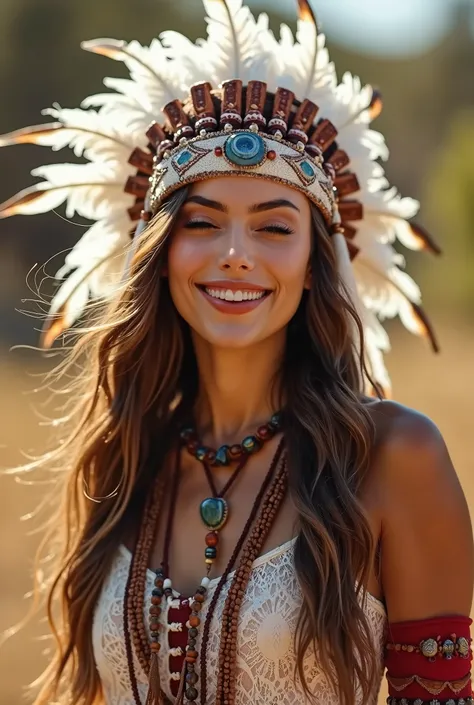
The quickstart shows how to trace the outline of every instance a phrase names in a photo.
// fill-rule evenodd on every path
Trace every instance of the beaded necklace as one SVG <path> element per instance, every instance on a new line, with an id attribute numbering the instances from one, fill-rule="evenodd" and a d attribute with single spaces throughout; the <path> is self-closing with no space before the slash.
<path id="1" fill-rule="evenodd" d="M 146 505 L 142 523 L 131 565 L 125 596 L 125 637 L 131 684 L 136 705 L 140 705 L 137 681 L 133 668 L 132 640 L 140 664 L 149 677 L 149 690 L 146 705 L 162 705 L 169 702 L 161 688 L 158 661 L 160 646 L 158 628 L 162 597 L 172 600 L 173 594 L 168 567 L 168 553 L 171 536 L 172 516 L 175 505 L 180 472 L 178 451 L 174 475 L 168 522 L 165 538 L 164 558 L 161 569 L 157 571 L 150 610 L 150 621 L 151 643 L 147 640 L 145 627 L 143 623 L 144 595 L 147 569 L 153 544 L 163 491 L 163 480 L 158 478 L 153 492 Z M 219 595 L 249 534 L 263 500 L 262 512 L 244 550 L 227 598 L 223 618 L 240 607 L 240 596 L 237 603 L 232 588 L 236 585 L 240 591 L 250 576 L 249 568 L 259 553 L 286 491 L 286 464 L 283 454 L 283 441 L 281 441 L 257 497 L 247 522 L 226 568 L 213 595 L 203 629 L 201 671 L 201 704 L 205 703 L 207 692 L 207 678 L 206 657 L 210 623 Z M 199 695 L 195 686 L 198 678 L 195 668 L 197 658 L 196 645 L 197 629 L 201 621 L 199 615 L 206 597 L 209 580 L 207 574 L 194 594 L 191 604 L 191 613 L 187 623 L 188 639 L 185 658 L 182 666 L 179 689 L 176 704 L 182 705 L 186 696 L 186 703 L 193 703 Z M 235 650 L 235 645 L 231 646 L 236 636 L 232 629 L 234 621 L 222 622 L 221 653 L 226 643 Z M 229 663 L 229 652 L 223 658 L 223 668 L 227 671 Z M 227 484 L 235 479 L 236 474 L 243 465 L 242 460 Z M 221 685 L 220 689 L 228 698 L 227 687 Z M 208 571 L 214 559 L 206 558 Z M 271 436 L 277 431 L 276 417 L 272 417 L 275 424 Z"/>

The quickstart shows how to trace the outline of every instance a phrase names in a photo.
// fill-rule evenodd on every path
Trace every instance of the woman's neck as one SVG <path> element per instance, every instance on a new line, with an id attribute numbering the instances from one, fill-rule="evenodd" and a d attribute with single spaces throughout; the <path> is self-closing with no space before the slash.
<path id="1" fill-rule="evenodd" d="M 279 398 L 279 373 L 285 346 L 286 333 L 282 330 L 274 336 L 248 348 L 216 348 L 195 334 L 193 339 L 199 374 L 199 388 L 195 411 L 196 422 L 200 435 L 207 444 L 217 446 L 226 443 L 234 443 L 241 440 L 241 437 L 255 430 L 256 426 L 267 421 L 275 411 Z"/>

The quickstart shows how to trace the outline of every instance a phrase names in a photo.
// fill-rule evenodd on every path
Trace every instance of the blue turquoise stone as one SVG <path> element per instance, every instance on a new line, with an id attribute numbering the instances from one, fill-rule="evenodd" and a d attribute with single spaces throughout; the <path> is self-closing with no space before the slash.
<path id="1" fill-rule="evenodd" d="M 187 163 L 191 159 L 193 155 L 192 154 L 189 150 L 185 150 L 179 154 L 176 158 L 175 160 L 178 165 L 182 166 Z"/>
<path id="2" fill-rule="evenodd" d="M 263 161 L 266 152 L 264 140 L 257 134 L 249 132 L 237 132 L 230 136 L 226 141 L 224 147 L 225 154 L 228 160 L 233 163 L 240 166 L 255 166 Z"/>
<path id="3" fill-rule="evenodd" d="M 315 172 L 313 166 L 307 161 L 302 161 L 300 165 L 301 170 L 302 170 L 305 175 L 312 178 L 315 174 Z"/>
<path id="4" fill-rule="evenodd" d="M 254 436 L 246 436 L 243 440 L 241 445 L 247 453 L 253 453 L 260 449 L 261 445 L 257 438 Z"/>
<path id="5" fill-rule="evenodd" d="M 228 453 L 229 446 L 223 445 L 217 450 L 215 459 L 214 464 L 224 466 L 229 464 Z"/>
<path id="6" fill-rule="evenodd" d="M 201 502 L 200 511 L 201 519 L 207 528 L 215 530 L 223 526 L 227 518 L 227 503 L 221 498 L 208 498 Z"/>
<path id="7" fill-rule="evenodd" d="M 200 447 L 196 450 L 195 455 L 195 457 L 201 462 L 203 461 L 206 455 L 208 449 L 205 447 Z"/>
<path id="8" fill-rule="evenodd" d="M 205 558 L 214 559 L 216 558 L 217 554 L 217 549 L 214 547 L 206 547 L 205 552 Z"/>

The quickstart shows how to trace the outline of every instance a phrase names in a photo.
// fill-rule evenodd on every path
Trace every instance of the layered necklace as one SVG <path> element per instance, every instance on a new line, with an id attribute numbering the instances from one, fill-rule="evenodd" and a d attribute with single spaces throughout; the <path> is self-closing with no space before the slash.
<path id="1" fill-rule="evenodd" d="M 259 427 L 254 435 L 248 436 L 239 444 L 212 449 L 202 444 L 193 428 L 184 428 L 180 434 L 181 447 L 177 448 L 164 542 L 163 561 L 156 572 L 149 611 L 149 638 L 143 620 L 147 571 L 156 534 L 164 490 L 165 479 L 159 475 L 145 506 L 142 522 L 132 559 L 125 594 L 124 614 L 125 640 L 131 685 L 136 705 L 141 704 L 136 675 L 133 666 L 133 648 L 142 668 L 149 676 L 149 686 L 146 705 L 163 705 L 170 702 L 162 690 L 159 669 L 159 654 L 163 640 L 160 636 L 160 616 L 164 599 L 171 609 L 177 601 L 182 608 L 186 601 L 175 600 L 169 568 L 169 554 L 173 523 L 181 473 L 180 458 L 182 445 L 202 464 L 212 495 L 202 501 L 199 508 L 200 517 L 207 529 L 204 552 L 205 574 L 189 602 L 184 619 L 187 632 L 179 638 L 186 639 L 185 648 L 170 648 L 170 654 L 176 659 L 177 653 L 184 656 L 178 673 L 172 675 L 178 680 L 171 684 L 173 693 L 179 678 L 176 696 L 176 705 L 196 702 L 199 696 L 201 705 L 205 705 L 207 696 L 207 672 L 206 659 L 210 625 L 218 598 L 240 554 L 240 559 L 227 596 L 222 616 L 217 680 L 216 705 L 230 705 L 234 702 L 237 617 L 253 563 L 258 556 L 284 498 L 287 486 L 286 462 L 283 439 L 279 444 L 240 537 L 210 601 L 205 621 L 201 625 L 201 611 L 207 598 L 210 581 L 209 574 L 217 557 L 219 533 L 225 525 L 230 511 L 227 495 L 250 457 L 281 430 L 281 414 L 274 414 L 269 422 Z M 225 486 L 218 492 L 211 467 L 237 465 Z M 197 637 L 202 626 L 200 678 L 196 668 L 198 653 L 196 649 Z M 196 686 L 200 680 L 200 694 Z"/>

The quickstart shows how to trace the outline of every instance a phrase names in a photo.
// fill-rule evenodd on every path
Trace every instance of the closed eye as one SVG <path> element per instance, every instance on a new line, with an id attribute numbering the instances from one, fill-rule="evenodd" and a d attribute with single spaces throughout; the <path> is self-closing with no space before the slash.
<path id="1" fill-rule="evenodd" d="M 257 230 L 257 232 L 272 232 L 276 233 L 289 235 L 294 233 L 294 230 L 289 227 L 290 226 L 286 226 L 279 224 L 275 224 L 273 225 L 269 225 L 264 227 Z"/>
<path id="2" fill-rule="evenodd" d="M 187 223 L 183 226 L 187 229 L 219 229 L 216 225 L 207 221 L 197 220 L 192 220 Z"/>

